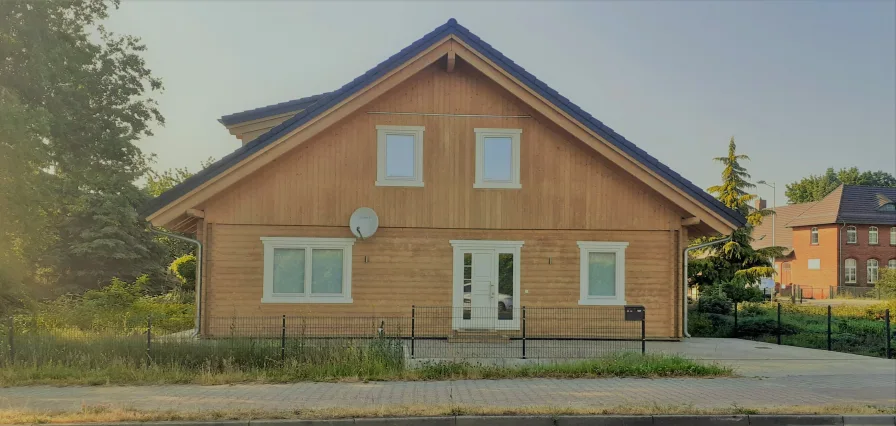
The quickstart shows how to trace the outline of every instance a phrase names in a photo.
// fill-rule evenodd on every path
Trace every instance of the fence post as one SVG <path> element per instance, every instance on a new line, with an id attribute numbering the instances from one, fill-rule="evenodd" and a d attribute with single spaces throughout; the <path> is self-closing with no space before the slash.
<path id="1" fill-rule="evenodd" d="M 886 308 L 884 317 L 885 321 L 886 343 L 886 351 L 887 359 L 891 359 L 893 356 L 892 345 L 891 341 L 892 335 L 890 319 L 890 310 Z"/>
<path id="2" fill-rule="evenodd" d="M 9 353 L 10 363 L 13 363 L 15 358 L 15 344 L 14 335 L 15 333 L 14 320 L 11 315 L 8 320 L 8 331 Z"/>
<path id="3" fill-rule="evenodd" d="M 642 318 L 641 323 L 641 351 L 642 355 L 647 353 L 646 352 L 646 320 Z"/>
<path id="4" fill-rule="evenodd" d="M 776 338 L 776 343 L 781 346 L 781 325 L 782 327 L 781 320 L 781 304 L 780 301 L 777 305 L 777 317 Z"/>
<path id="5" fill-rule="evenodd" d="M 832 309 L 831 305 L 828 305 L 827 314 L 827 347 L 828 351 L 832 351 Z"/>
<path id="6" fill-rule="evenodd" d="M 526 309 L 524 305 L 522 308 L 521 322 L 522 321 L 521 327 L 522 331 L 522 359 L 526 359 Z"/>
<path id="7" fill-rule="evenodd" d="M 411 328 L 411 347 L 410 351 L 411 359 L 415 358 L 415 305 L 412 305 Z"/>
<path id="8" fill-rule="evenodd" d="M 737 338 L 738 330 L 738 304 L 736 301 L 734 304 L 734 320 L 733 333 L 732 331 L 733 336 L 731 336 Z"/>
<path id="9" fill-rule="evenodd" d="M 147 317 L 147 344 L 146 349 L 147 357 L 150 361 L 151 359 L 151 352 L 152 330 L 152 321 L 151 317 Z"/>
<path id="10" fill-rule="evenodd" d="M 285 360 L 285 355 L 286 333 L 286 315 L 283 315 L 282 318 L 281 337 L 280 348 L 281 362 Z"/>

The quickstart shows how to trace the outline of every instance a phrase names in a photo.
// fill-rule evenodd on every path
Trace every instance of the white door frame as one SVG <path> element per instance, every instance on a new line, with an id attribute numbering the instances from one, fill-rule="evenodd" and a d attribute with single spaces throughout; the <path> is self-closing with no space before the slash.
<path id="1" fill-rule="evenodd" d="M 521 249 L 523 241 L 468 240 L 449 240 L 453 248 L 453 256 L 452 307 L 452 329 L 475 328 L 474 320 L 463 320 L 463 305 L 464 253 L 474 251 L 490 251 L 494 253 L 495 270 L 497 275 L 497 269 L 499 254 L 513 254 L 513 303 L 511 320 L 495 320 L 497 330 L 520 330 L 520 307 Z M 499 287 L 496 274 L 495 279 L 495 291 L 496 295 Z M 497 301 L 494 308 L 497 315 Z"/>

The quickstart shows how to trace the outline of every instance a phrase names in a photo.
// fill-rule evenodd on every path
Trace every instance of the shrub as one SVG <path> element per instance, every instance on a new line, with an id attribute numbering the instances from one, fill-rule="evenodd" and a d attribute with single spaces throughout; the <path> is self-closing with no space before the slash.
<path id="1" fill-rule="evenodd" d="M 720 291 L 711 291 L 700 295 L 697 305 L 697 311 L 703 313 L 710 313 L 714 314 L 727 315 L 732 312 L 732 302 L 727 297 L 725 293 Z"/>
<path id="2" fill-rule="evenodd" d="M 797 327 L 786 323 L 782 323 L 779 329 L 776 319 L 764 317 L 751 317 L 739 322 L 737 331 L 738 335 L 746 337 L 757 337 L 765 335 L 776 335 L 779 330 L 782 335 L 790 335 L 794 334 L 798 331 Z"/>
<path id="3" fill-rule="evenodd" d="M 731 301 L 735 303 L 748 302 L 760 302 L 764 301 L 764 295 L 760 287 L 752 285 L 747 285 L 734 281 L 724 284 L 723 286 L 724 292 Z"/>
<path id="4" fill-rule="evenodd" d="M 761 305 L 763 304 L 746 302 L 741 305 L 739 305 L 738 314 L 743 317 L 753 317 L 763 315 L 768 311 Z"/>
<path id="5" fill-rule="evenodd" d="M 875 289 L 879 294 L 881 298 L 890 299 L 896 299 L 896 269 L 885 268 L 881 270 L 879 279 L 875 285 Z M 890 314 L 893 314 L 892 310 Z"/>
<path id="6" fill-rule="evenodd" d="M 194 291 L 196 282 L 196 267 L 197 267 L 195 254 L 187 254 L 174 260 L 169 267 L 169 269 L 179 280 L 181 284 L 181 289 L 185 291 Z"/>
<path id="7" fill-rule="evenodd" d="M 689 314 L 688 323 L 688 332 L 694 337 L 730 337 L 733 329 L 733 317 L 729 316 L 709 313 L 703 313 L 698 312 Z"/>

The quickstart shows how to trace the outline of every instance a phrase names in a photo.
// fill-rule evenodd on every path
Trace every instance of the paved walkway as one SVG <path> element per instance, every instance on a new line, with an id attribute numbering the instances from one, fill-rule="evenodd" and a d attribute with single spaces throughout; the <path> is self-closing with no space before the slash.
<path id="1" fill-rule="evenodd" d="M 498 407 L 550 406 L 561 407 L 610 407 L 622 405 L 690 405 L 703 408 L 758 407 L 799 405 L 852 404 L 870 404 L 896 407 L 896 361 L 730 339 L 690 339 L 685 343 L 650 343 L 649 351 L 682 353 L 693 358 L 735 366 L 744 377 L 716 379 L 573 379 L 470 380 L 435 382 L 311 383 L 275 385 L 240 385 L 218 386 L 174 385 L 167 386 L 37 387 L 0 388 L 0 407 L 41 410 L 78 410 L 85 405 L 106 405 L 151 410 L 265 409 L 276 410 L 340 407 L 380 407 L 390 405 L 486 405 Z"/>

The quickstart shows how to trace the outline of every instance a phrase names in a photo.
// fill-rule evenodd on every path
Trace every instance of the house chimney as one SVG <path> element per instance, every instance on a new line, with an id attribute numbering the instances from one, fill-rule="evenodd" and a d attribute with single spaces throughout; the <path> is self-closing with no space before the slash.
<path id="1" fill-rule="evenodd" d="M 767 200 L 761 198 L 757 198 L 755 201 L 755 205 L 754 206 L 757 210 L 761 210 L 766 209 L 767 205 Z"/>

